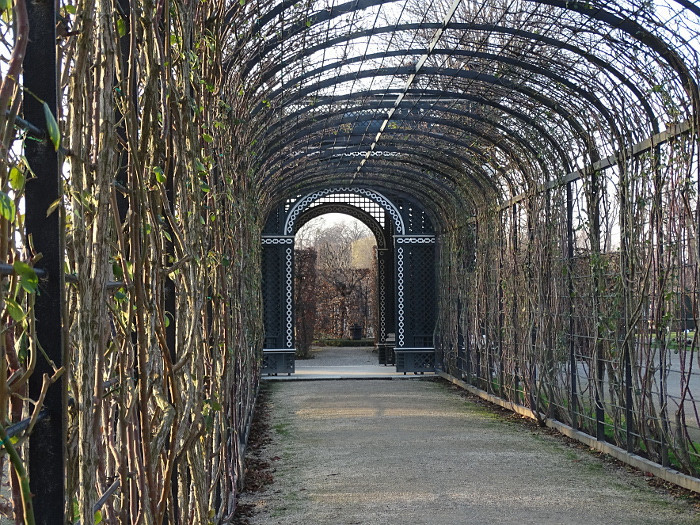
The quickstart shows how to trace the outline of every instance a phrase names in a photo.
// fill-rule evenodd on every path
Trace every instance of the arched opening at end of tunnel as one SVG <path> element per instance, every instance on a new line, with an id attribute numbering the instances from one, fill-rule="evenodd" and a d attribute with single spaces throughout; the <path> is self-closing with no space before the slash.
<path id="1" fill-rule="evenodd" d="M 402 193 L 380 192 L 368 187 L 323 187 L 305 195 L 296 194 L 279 199 L 268 215 L 262 236 L 262 282 L 264 325 L 265 331 L 261 372 L 267 375 L 294 374 L 296 356 L 304 357 L 314 337 L 344 341 L 365 340 L 376 348 L 376 359 L 369 359 L 376 365 L 395 365 L 397 374 L 434 372 L 434 333 L 436 317 L 436 237 L 430 213 L 414 198 Z M 344 269 L 332 264 L 317 250 L 315 254 L 298 249 L 309 245 L 309 234 L 301 233 L 307 240 L 297 241 L 299 230 L 312 220 L 330 213 L 343 214 L 358 220 L 370 231 L 369 235 L 338 228 L 321 236 L 325 239 L 319 245 L 339 251 L 339 245 L 355 246 L 344 255 L 346 260 L 356 259 Z M 318 292 L 328 286 L 329 300 L 318 310 L 322 312 L 313 335 L 295 319 L 300 313 L 297 304 L 304 293 Z M 316 269 L 316 282 L 300 282 L 296 275 L 300 265 L 309 265 Z M 357 264 L 363 250 L 365 261 L 372 252 L 374 261 L 370 264 Z M 350 298 L 354 295 L 359 304 L 354 310 Z M 346 241 L 338 243 L 328 242 L 334 236 Z M 328 273 L 319 276 L 319 267 Z M 301 320 L 311 313 L 301 312 Z M 376 277 L 372 287 L 372 268 Z"/>
<path id="2" fill-rule="evenodd" d="M 317 359 L 331 365 L 364 365 L 377 362 L 374 347 L 379 330 L 377 241 L 371 229 L 357 218 L 344 213 L 327 213 L 313 218 L 301 226 L 295 234 L 295 273 L 294 284 L 295 306 L 295 347 L 297 360 Z"/>

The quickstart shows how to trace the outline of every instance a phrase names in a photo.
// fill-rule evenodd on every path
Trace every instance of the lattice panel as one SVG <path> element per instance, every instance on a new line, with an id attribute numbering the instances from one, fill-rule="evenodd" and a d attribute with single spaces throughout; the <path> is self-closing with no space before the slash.
<path id="1" fill-rule="evenodd" d="M 395 364 L 395 359 L 394 348 L 393 344 L 381 343 L 377 345 L 378 357 L 378 363 L 382 365 L 391 365 Z"/>
<path id="2" fill-rule="evenodd" d="M 395 203 L 403 219 L 407 234 L 432 234 L 434 231 L 431 221 L 423 209 L 419 206 L 411 202 L 404 199 L 395 199 Z"/>
<path id="3" fill-rule="evenodd" d="M 365 196 L 352 193 L 332 193 L 316 199 L 305 208 L 309 209 L 326 204 L 343 204 L 356 207 L 371 215 L 383 228 L 386 222 L 386 212 L 382 206 L 377 202 Z M 297 199 L 288 199 L 285 204 L 286 212 L 292 207 Z"/>
<path id="4" fill-rule="evenodd" d="M 405 234 L 405 228 L 403 218 L 393 203 L 380 193 L 365 188 L 343 187 L 341 188 L 326 188 L 300 198 L 288 199 L 284 207 L 287 214 L 284 229 L 284 234 L 291 234 L 300 215 L 308 209 L 322 204 L 335 203 L 345 203 L 359 208 L 371 215 L 383 228 L 388 219 L 387 213 L 394 225 L 394 231 L 399 234 Z"/>
<path id="5" fill-rule="evenodd" d="M 383 311 L 380 311 L 380 320 L 383 316 L 384 327 L 383 340 L 385 342 L 390 333 L 395 339 L 395 277 L 394 256 L 392 250 L 387 250 L 378 252 L 378 258 L 383 267 L 378 268 L 383 272 L 382 281 L 378 281 L 380 297 L 384 298 Z"/>
<path id="6" fill-rule="evenodd" d="M 286 217 L 286 213 L 284 205 L 279 205 L 270 212 L 263 230 L 263 235 L 278 235 L 283 233 L 284 223 Z"/>
<path id="7" fill-rule="evenodd" d="M 262 290 L 263 296 L 265 337 L 264 348 L 279 348 L 285 346 L 286 332 L 286 312 L 287 308 L 286 285 L 286 253 L 287 245 L 281 243 L 273 244 L 278 239 L 263 239 L 269 244 L 263 244 L 262 255 Z"/>
<path id="8" fill-rule="evenodd" d="M 397 346 L 424 347 L 432 347 L 436 315 L 435 264 L 435 250 L 434 239 L 430 243 L 431 238 L 397 238 L 397 300 L 398 326 Z"/>
<path id="9" fill-rule="evenodd" d="M 435 355 L 434 350 L 409 350 L 403 351 L 399 349 L 395 349 L 396 367 L 397 372 L 402 372 L 406 373 L 411 372 L 429 372 L 434 371 Z"/>
<path id="10" fill-rule="evenodd" d="M 268 352 L 264 351 L 263 354 L 261 373 L 270 375 L 274 374 L 283 373 L 290 375 L 295 372 L 295 356 L 294 351 L 285 352 L 283 351 L 278 351 Z"/>
<path id="11" fill-rule="evenodd" d="M 386 339 L 387 331 L 386 317 L 387 311 L 386 274 L 386 259 L 383 253 L 378 256 L 378 291 L 379 299 L 378 303 L 379 323 L 379 341 L 383 343 Z"/>

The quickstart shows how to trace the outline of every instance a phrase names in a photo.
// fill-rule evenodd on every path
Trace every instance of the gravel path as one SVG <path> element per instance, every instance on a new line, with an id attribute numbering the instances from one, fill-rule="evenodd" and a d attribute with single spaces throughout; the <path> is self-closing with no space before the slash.
<path id="1" fill-rule="evenodd" d="M 499 415 L 462 397 L 455 388 L 439 381 L 346 380 L 293 382 L 268 384 L 272 440 L 262 452 L 274 468 L 274 482 L 262 492 L 243 494 L 240 503 L 257 507 L 249 524 L 435 524 L 683 524 L 700 523 L 700 515 L 687 503 L 648 487 L 641 475 L 627 472 L 555 437 Z"/>

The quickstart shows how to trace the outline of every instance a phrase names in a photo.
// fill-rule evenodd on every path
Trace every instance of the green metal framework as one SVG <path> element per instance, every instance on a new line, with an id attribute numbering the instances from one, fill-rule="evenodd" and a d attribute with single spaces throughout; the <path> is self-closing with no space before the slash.
<path id="1" fill-rule="evenodd" d="M 696 331 L 700 309 L 700 145 L 700 8 L 694 0 L 440 0 L 266 0 L 145 3 L 14 1 L 5 26 L 3 60 L 22 73 L 3 80 L 1 95 L 8 103 L 1 211 L 6 246 L 30 233 L 32 243 L 6 253 L 0 269 L 5 283 L 18 291 L 19 270 L 39 282 L 10 297 L 18 307 L 4 317 L 29 326 L 31 356 L 41 355 L 20 398 L 18 416 L 40 397 L 45 410 L 31 420 L 0 422 L 19 436 L 30 427 L 28 471 L 38 523 L 57 523 L 57 516 L 72 514 L 72 499 L 78 493 L 83 522 L 104 504 L 107 520 L 184 522 L 211 499 L 217 521 L 225 522 L 233 511 L 260 363 L 258 265 L 262 235 L 266 304 L 267 349 L 289 353 L 294 347 L 291 277 L 295 226 L 324 209 L 295 213 L 294 204 L 308 194 L 387 195 L 383 219 L 364 209 L 386 231 L 386 294 L 396 294 L 391 317 L 403 367 L 437 368 L 495 396 L 529 407 L 539 419 L 554 418 L 588 435 L 685 473 L 672 481 L 697 489 L 700 464 L 700 340 Z M 117 333 L 122 374 L 112 378 L 101 342 Z M 216 448 L 222 462 L 209 481 L 193 465 L 205 464 L 203 445 Z M 84 306 L 94 332 L 85 332 L 63 307 L 67 301 Z M 149 481 L 135 478 L 123 455 L 147 461 Z M 24 141 L 26 162 L 9 163 L 15 138 Z M 65 215 L 48 213 L 57 206 L 88 226 L 67 229 Z M 4 348 L 23 347 L 22 333 L 8 330 Z M 98 268 L 77 253 L 75 246 L 99 251 Z M 104 83 L 98 93 L 79 93 L 88 78 Z M 129 391 L 138 419 L 114 397 Z M 421 312 L 415 299 L 432 292 L 436 300 Z M 223 378 L 226 386 L 205 400 L 204 390 Z M 67 458 L 67 435 L 79 444 L 77 457 Z M 9 96 L 21 75 L 24 101 Z M 121 272 L 124 282 L 111 282 L 108 261 Z M 85 270 L 79 275 L 62 276 L 64 264 Z M 95 58 L 88 48 L 91 42 L 110 52 Z M 141 496 L 134 486 L 154 489 L 159 495 Z M 14 212 L 25 199 L 26 218 Z M 65 156 L 74 174 L 58 165 Z M 108 480 L 96 480 L 96 464 Z"/>
<path id="2" fill-rule="evenodd" d="M 258 172 L 272 208 L 287 198 L 331 187 L 363 188 L 415 198 L 434 224 L 437 238 L 439 300 L 435 336 L 438 367 L 477 386 L 633 452 L 696 475 L 700 464 L 700 420 L 692 392 L 700 393 L 696 339 L 691 329 L 680 336 L 678 327 L 694 327 L 698 317 L 698 151 L 700 8 L 691 1 L 593 1 L 521 0 L 437 2 L 360 0 L 350 2 L 250 4 L 231 12 L 232 19 L 246 12 L 251 22 L 242 26 L 236 54 L 227 65 L 238 85 L 248 86 Z"/>
<path id="3" fill-rule="evenodd" d="M 364 188 L 330 187 L 283 201 L 269 216 L 262 235 L 263 294 L 265 334 L 262 373 L 273 374 L 286 373 L 290 376 L 294 371 L 295 337 L 294 276 L 294 235 L 302 225 L 315 216 L 334 211 L 349 214 L 363 221 L 375 235 L 377 246 L 377 297 L 379 320 L 377 343 L 383 355 L 382 364 L 387 364 L 387 353 L 395 352 L 397 356 L 397 370 L 405 373 L 434 371 L 434 353 L 433 336 L 436 318 L 435 237 L 432 223 L 424 210 L 413 200 Z M 394 362 L 392 353 L 389 362 Z"/>

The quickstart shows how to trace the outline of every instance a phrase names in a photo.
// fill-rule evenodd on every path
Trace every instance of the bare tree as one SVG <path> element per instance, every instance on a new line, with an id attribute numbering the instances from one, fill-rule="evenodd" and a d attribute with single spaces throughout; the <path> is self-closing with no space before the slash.
<path id="1" fill-rule="evenodd" d="M 318 305 L 322 306 L 318 321 L 321 330 L 335 337 L 349 337 L 351 325 L 357 323 L 366 327 L 372 314 L 370 301 L 373 278 L 371 268 L 354 268 L 352 254 L 354 245 L 360 240 L 369 236 L 369 232 L 358 222 L 352 223 L 339 223 L 327 228 L 319 228 L 316 232 L 315 245 L 318 252 Z"/>
<path id="2" fill-rule="evenodd" d="M 311 357 L 311 345 L 314 339 L 317 305 L 317 295 L 316 291 L 317 285 L 316 260 L 317 256 L 315 249 L 311 248 L 296 250 L 295 257 L 295 270 L 296 334 L 296 357 L 304 359 Z"/>

